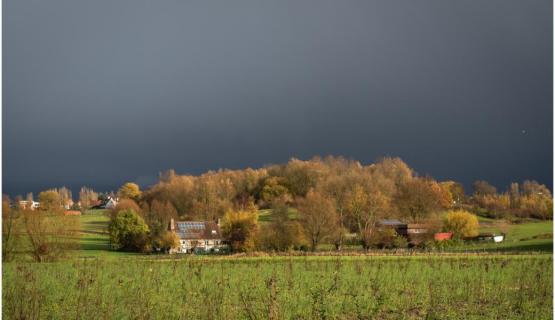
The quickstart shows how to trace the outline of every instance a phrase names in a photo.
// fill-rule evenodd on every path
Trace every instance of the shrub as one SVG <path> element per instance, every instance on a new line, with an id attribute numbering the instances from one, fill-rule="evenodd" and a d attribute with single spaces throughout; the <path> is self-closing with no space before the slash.
<path id="1" fill-rule="evenodd" d="M 119 212 L 126 210 L 131 210 L 140 215 L 141 213 L 141 209 L 135 201 L 131 199 L 122 199 L 122 200 L 118 202 L 116 206 L 111 210 L 110 211 L 110 215 L 111 219 L 113 219 L 117 216 Z"/>
<path id="2" fill-rule="evenodd" d="M 113 248 L 118 250 L 141 251 L 145 251 L 149 249 L 145 247 L 150 244 L 147 238 L 149 229 L 144 221 L 136 212 L 131 209 L 127 209 L 117 213 L 110 223 L 109 228 L 110 238 L 111 244 Z"/>
<path id="3" fill-rule="evenodd" d="M 449 211 L 446 216 L 444 222 L 444 229 L 449 232 L 453 232 L 455 237 L 461 238 L 462 237 L 470 237 L 478 235 L 479 225 L 477 217 L 475 215 L 463 210 L 456 210 L 452 211 Z"/>
<path id="4" fill-rule="evenodd" d="M 392 247 L 395 248 L 407 248 L 408 246 L 408 240 L 404 237 L 399 235 L 395 237 L 392 242 Z"/>
<path id="5" fill-rule="evenodd" d="M 161 248 L 163 252 L 168 252 L 172 249 L 177 249 L 180 245 L 180 241 L 178 236 L 174 232 L 166 231 L 162 236 L 160 240 L 160 248 Z"/>

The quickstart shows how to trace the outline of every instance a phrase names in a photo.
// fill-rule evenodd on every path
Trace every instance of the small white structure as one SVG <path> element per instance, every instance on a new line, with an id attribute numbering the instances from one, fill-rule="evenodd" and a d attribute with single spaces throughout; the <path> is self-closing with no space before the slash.
<path id="1" fill-rule="evenodd" d="M 69 199 L 63 206 L 65 210 L 70 210 L 74 204 L 73 200 Z"/>
<path id="2" fill-rule="evenodd" d="M 504 239 L 504 235 L 497 235 L 493 237 L 494 242 L 499 243 L 503 241 Z"/>
<path id="3" fill-rule="evenodd" d="M 175 221 L 172 218 L 170 222 L 169 230 L 176 233 L 180 240 L 180 247 L 169 252 L 172 253 L 190 253 L 199 250 L 207 252 L 219 252 L 225 245 L 221 236 L 219 225 L 215 222 L 199 221 Z"/>
<path id="4" fill-rule="evenodd" d="M 35 201 L 30 202 L 26 200 L 23 200 L 19 202 L 19 206 L 24 209 L 28 209 L 33 210 L 37 209 L 40 207 L 40 203 Z"/>

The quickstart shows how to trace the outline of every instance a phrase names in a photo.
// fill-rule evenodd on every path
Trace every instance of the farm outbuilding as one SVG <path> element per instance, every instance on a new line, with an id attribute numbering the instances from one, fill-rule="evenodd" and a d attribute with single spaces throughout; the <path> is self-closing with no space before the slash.
<path id="1" fill-rule="evenodd" d="M 435 233 L 434 236 L 434 240 L 439 241 L 447 240 L 451 240 L 453 237 L 453 233 L 451 232 L 444 232 L 440 233 Z"/>
<path id="2" fill-rule="evenodd" d="M 394 228 L 397 233 L 398 234 L 406 238 L 412 245 L 417 244 L 432 238 L 429 226 L 425 224 L 410 224 L 404 223 L 398 220 L 392 219 L 388 219 L 379 221 L 379 225 L 384 228 Z"/>

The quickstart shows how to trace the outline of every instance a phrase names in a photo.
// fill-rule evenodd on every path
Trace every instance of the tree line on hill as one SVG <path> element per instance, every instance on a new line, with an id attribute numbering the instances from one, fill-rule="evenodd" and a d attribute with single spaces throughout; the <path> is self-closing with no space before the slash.
<path id="1" fill-rule="evenodd" d="M 405 246 L 404 240 L 387 230 L 379 228 L 379 220 L 395 218 L 407 223 L 425 223 L 436 231 L 450 229 L 460 236 L 476 233 L 477 225 L 475 214 L 492 218 L 515 219 L 531 218 L 552 219 L 553 202 L 550 189 L 534 181 L 512 184 L 506 192 L 500 193 L 486 181 L 476 181 L 472 195 L 466 194 L 462 184 L 454 181 L 438 181 L 428 176 L 419 176 L 399 158 L 384 158 L 373 164 L 365 165 L 353 160 L 332 156 L 305 161 L 294 159 L 285 164 L 268 166 L 258 169 L 210 171 L 199 176 L 179 175 L 172 170 L 160 174 L 158 183 L 143 192 L 135 183 L 126 183 L 118 190 L 119 203 L 111 212 L 110 234 L 113 249 L 150 252 L 155 249 L 163 251 L 178 245 L 178 238 L 167 231 L 170 219 L 216 221 L 221 218 L 223 233 L 235 251 L 267 250 L 287 250 L 305 247 L 314 250 L 322 243 L 330 243 L 339 251 L 347 244 L 360 244 L 365 250 L 377 245 Z M 98 200 L 98 193 L 84 186 L 80 193 L 80 205 L 83 210 Z M 259 209 L 272 209 L 269 223 L 259 223 Z"/>

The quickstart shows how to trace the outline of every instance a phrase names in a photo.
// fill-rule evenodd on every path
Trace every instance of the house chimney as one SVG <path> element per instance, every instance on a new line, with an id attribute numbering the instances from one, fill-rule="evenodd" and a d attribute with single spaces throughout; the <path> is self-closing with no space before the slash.
<path id="1" fill-rule="evenodd" d="M 170 223 L 170 231 L 175 231 L 175 223 L 173 218 L 171 218 Z"/>

